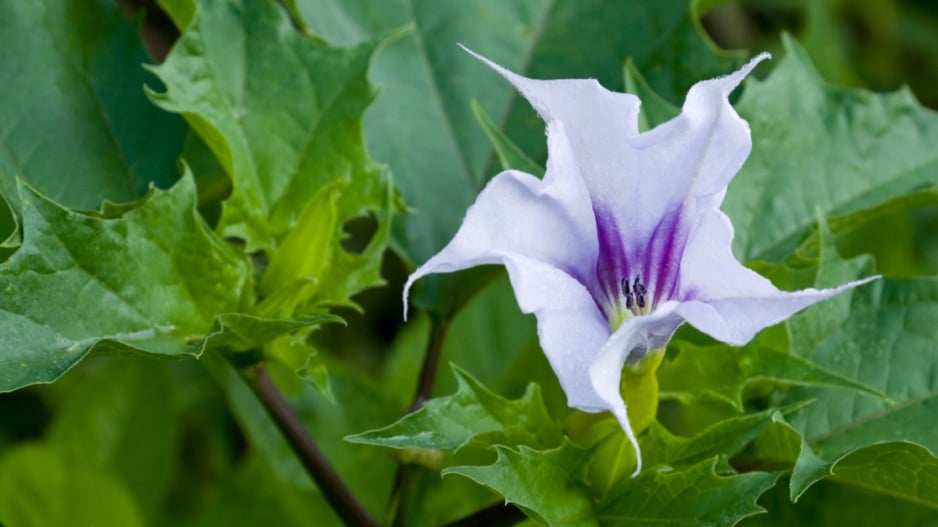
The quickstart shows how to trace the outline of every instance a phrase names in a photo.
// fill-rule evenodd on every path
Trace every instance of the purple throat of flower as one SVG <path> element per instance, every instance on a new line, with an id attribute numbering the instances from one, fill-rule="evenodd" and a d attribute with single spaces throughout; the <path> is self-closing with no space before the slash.
<path id="1" fill-rule="evenodd" d="M 614 333 L 627 319 L 652 313 L 659 304 L 669 300 L 679 300 L 679 265 L 686 242 L 687 234 L 680 221 L 681 209 L 663 217 L 646 242 L 633 247 L 625 248 L 619 228 L 611 216 L 595 211 L 598 252 L 595 267 L 595 276 L 582 282 L 586 286 L 608 323 L 610 332 Z M 637 353 L 629 362 L 639 360 L 645 353 Z"/>

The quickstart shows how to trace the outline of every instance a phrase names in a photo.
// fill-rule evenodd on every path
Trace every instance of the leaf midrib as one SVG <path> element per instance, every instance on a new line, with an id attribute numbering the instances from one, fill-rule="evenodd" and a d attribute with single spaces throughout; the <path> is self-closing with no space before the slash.
<path id="1" fill-rule="evenodd" d="M 815 445 L 827 439 L 840 435 L 849 431 L 867 424 L 887 417 L 894 413 L 899 412 L 938 397 L 938 389 L 935 389 L 920 396 L 889 406 L 878 412 L 873 413 L 835 428 L 833 428 L 824 433 L 806 439 L 807 443 L 811 445 Z"/>

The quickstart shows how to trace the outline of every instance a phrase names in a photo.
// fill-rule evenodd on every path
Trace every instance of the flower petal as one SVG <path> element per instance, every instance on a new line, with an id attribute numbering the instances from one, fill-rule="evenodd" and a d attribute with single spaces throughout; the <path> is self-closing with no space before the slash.
<path id="1" fill-rule="evenodd" d="M 630 174 L 640 174 L 633 171 L 631 164 L 633 154 L 627 139 L 638 135 L 638 116 L 640 101 L 635 95 L 608 91 L 594 79 L 535 80 L 518 75 L 479 55 L 464 47 L 465 50 L 501 74 L 527 99 L 548 125 L 558 121 L 563 124 L 576 162 L 589 190 L 595 208 L 609 211 L 616 210 L 618 204 L 624 200 L 629 201 L 630 183 L 639 177 L 625 177 Z"/>
<path id="2" fill-rule="evenodd" d="M 693 326 L 718 340 L 735 345 L 744 345 L 762 329 L 780 322 L 806 307 L 849 289 L 878 278 L 874 276 L 825 290 L 809 289 L 792 292 L 779 291 L 770 281 L 740 264 L 732 254 L 733 228 L 728 217 L 719 210 L 711 209 L 703 213 L 687 244 L 681 266 L 680 304 L 676 311 Z"/>
<path id="3" fill-rule="evenodd" d="M 670 339 L 676 329 L 683 323 L 683 319 L 676 314 L 677 302 L 670 301 L 662 304 L 653 312 L 647 315 L 630 318 L 621 325 L 604 344 L 589 368 L 589 374 L 593 389 L 603 402 L 602 410 L 608 410 L 616 417 L 636 452 L 637 465 L 633 475 L 637 475 L 641 469 L 641 457 L 640 448 L 628 418 L 626 405 L 622 397 L 620 388 L 622 371 L 627 359 L 632 358 L 639 359 L 652 350 L 663 348 Z"/>
<path id="4" fill-rule="evenodd" d="M 523 312 L 535 314 L 538 324 L 539 341 L 567 397 L 569 406 L 594 412 L 606 409 L 606 402 L 595 393 L 589 369 L 594 358 L 609 338 L 609 330 L 605 319 L 589 293 L 583 285 L 558 269 L 544 263 L 519 255 L 505 255 L 504 260 L 519 306 Z"/>
<path id="5" fill-rule="evenodd" d="M 760 62 L 770 57 L 769 53 L 762 53 L 751 60 L 739 70 L 727 76 L 699 82 L 692 86 L 685 99 L 681 114 L 632 140 L 633 147 L 641 151 L 639 172 L 646 181 L 643 198 L 669 202 L 661 211 L 646 211 L 659 216 L 691 198 L 718 198 L 697 205 L 718 207 L 721 203 L 726 186 L 742 166 L 749 154 L 752 146 L 748 123 L 739 116 L 729 102 L 729 95 L 755 67 Z M 670 200 L 662 199 L 670 194 Z"/>
<path id="6" fill-rule="evenodd" d="M 576 169 L 561 123 L 551 126 L 549 138 L 552 150 L 544 180 L 519 171 L 505 171 L 493 178 L 468 210 L 460 228 L 448 245 L 414 272 L 409 278 L 403 291 L 405 320 L 409 290 L 416 280 L 429 274 L 453 272 L 480 265 L 504 263 L 505 255 L 521 255 L 560 269 L 584 283 L 595 264 L 597 251 L 596 227 L 587 191 Z"/>

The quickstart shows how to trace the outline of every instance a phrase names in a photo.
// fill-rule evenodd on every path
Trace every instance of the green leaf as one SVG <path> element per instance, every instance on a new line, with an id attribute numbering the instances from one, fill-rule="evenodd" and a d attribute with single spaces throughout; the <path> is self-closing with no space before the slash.
<path id="1" fill-rule="evenodd" d="M 339 185 L 333 184 L 321 189 L 307 202 L 294 227 L 283 240 L 278 250 L 273 254 L 259 284 L 260 293 L 266 297 L 257 307 L 257 311 L 264 314 L 278 314 L 282 316 L 289 316 L 296 312 L 298 307 L 307 303 L 322 286 L 319 282 L 327 270 L 331 257 L 331 244 L 337 224 L 336 200 L 339 194 Z"/>
<path id="2" fill-rule="evenodd" d="M 659 423 L 652 423 L 647 432 L 639 437 L 644 471 L 653 470 L 657 467 L 683 468 L 717 456 L 729 458 L 759 436 L 761 431 L 771 423 L 778 410 L 769 410 L 753 414 L 737 416 L 721 421 L 692 437 L 676 436 Z M 594 445 L 594 452 L 589 464 L 589 483 L 595 494 L 604 499 L 617 481 L 629 477 L 635 467 L 634 450 L 615 419 L 604 418 L 594 424 L 584 437 L 577 439 L 583 444 Z"/>
<path id="3" fill-rule="evenodd" d="M 297 32 L 286 13 L 273 1 L 207 0 L 199 2 L 197 12 L 163 65 L 151 68 L 168 88 L 164 93 L 149 92 L 152 100 L 162 108 L 182 114 L 206 142 L 232 180 L 232 193 L 223 206 L 218 232 L 245 240 L 248 250 L 268 249 L 274 277 L 262 282 L 264 290 L 285 284 L 289 278 L 312 280 L 319 284 L 314 292 L 317 303 L 348 304 L 350 296 L 364 288 L 382 283 L 379 271 L 381 257 L 388 237 L 393 203 L 389 181 L 367 155 L 361 133 L 361 116 L 375 94 L 365 76 L 375 43 L 371 42 L 349 49 L 333 48 Z M 377 230 L 360 252 L 351 252 L 340 244 L 347 236 L 342 227 L 359 216 L 375 221 Z M 316 249 L 328 245 L 329 252 L 302 253 L 295 238 L 318 228 L 330 228 L 330 232 L 317 233 Z M 323 219 L 320 207 L 324 190 L 331 187 L 329 220 L 322 226 L 310 222 Z M 294 268 L 285 268 L 297 255 L 305 263 Z M 273 249 L 280 245 L 285 254 L 278 258 Z M 300 234 L 291 238 L 288 233 L 296 228 Z"/>
<path id="4" fill-rule="evenodd" d="M 156 0 L 161 9 L 170 17 L 177 28 L 185 28 L 194 17 L 197 9 L 196 4 L 196 0 Z"/>
<path id="5" fill-rule="evenodd" d="M 0 462 L 0 519 L 11 527 L 44 527 L 52 525 L 92 525 L 104 527 L 132 527 L 145 525 L 143 519 L 131 495 L 111 474 L 76 460 L 67 460 L 53 448 L 39 445 L 24 445 L 4 452 Z"/>
<path id="6" fill-rule="evenodd" d="M 639 127 L 640 131 L 646 131 L 675 117 L 680 114 L 680 107 L 676 106 L 659 95 L 648 85 L 631 58 L 626 61 L 624 69 L 624 88 L 626 92 L 638 96 L 641 101 L 639 120 Z"/>
<path id="7" fill-rule="evenodd" d="M 7 42 L 0 50 L 0 60 L 7 74 L 0 77 L 0 124 L 0 193 L 19 211 L 16 178 L 22 179 L 49 197 L 68 206 L 87 209 L 97 208 L 103 200 L 127 201 L 144 196 L 150 183 L 166 188 L 177 179 L 176 159 L 181 149 L 186 127 L 182 120 L 157 109 L 146 99 L 141 88 L 148 76 L 139 64 L 148 60 L 139 40 L 137 23 L 121 14 L 120 6 L 109 0 L 65 0 L 29 2 L 4 2 L 0 9 L 0 32 Z"/>
<path id="8" fill-rule="evenodd" d="M 718 455 L 728 457 L 734 455 L 759 436 L 761 432 L 778 418 L 780 412 L 774 409 L 756 413 L 742 415 L 721 421 L 690 438 L 673 435 L 664 427 L 657 423 L 651 427 L 648 434 L 641 439 L 641 443 L 645 465 L 650 468 L 660 465 L 679 467 L 695 464 Z"/>
<path id="9" fill-rule="evenodd" d="M 599 526 L 591 497 L 579 476 L 590 456 L 590 451 L 579 448 L 566 441 L 560 446 L 550 450 L 539 451 L 520 445 L 517 450 L 502 446 L 496 447 L 498 457 L 494 464 L 487 466 L 463 466 L 449 467 L 443 470 L 443 475 L 459 474 L 494 490 L 505 497 L 506 502 L 515 503 L 530 516 L 540 519 L 551 526 Z"/>
<path id="10" fill-rule="evenodd" d="M 470 103 L 474 98 L 517 145 L 538 163 L 544 161 L 546 149 L 542 123 L 505 80 L 460 50 L 458 42 L 521 74 L 537 78 L 595 78 L 611 89 L 622 90 L 622 63 L 631 55 L 654 87 L 671 100 L 680 100 L 694 80 L 713 77 L 730 69 L 735 60 L 720 57 L 704 38 L 687 0 L 616 2 L 568 0 L 478 0 L 454 2 L 295 0 L 291 3 L 310 31 L 333 42 L 349 45 L 387 34 L 391 30 L 407 26 L 410 32 L 385 45 L 376 56 L 370 76 L 382 93 L 364 122 L 371 153 L 391 166 L 406 202 L 417 210 L 395 234 L 395 242 L 415 262 L 423 262 L 450 240 L 474 197 L 493 173 L 494 152 L 483 130 L 476 123 Z"/>
<path id="11" fill-rule="evenodd" d="M 504 170 L 514 169 L 541 177 L 544 175 L 545 169 L 533 161 L 501 131 L 477 101 L 472 100 L 472 109 L 479 123 L 483 128 L 497 155 L 500 163 Z"/>
<path id="12" fill-rule="evenodd" d="M 841 254 L 869 254 L 876 263 L 877 270 L 885 275 L 896 277 L 911 277 L 936 274 L 937 269 L 933 259 L 927 258 L 927 249 L 923 249 L 934 237 L 926 230 L 928 226 L 921 226 L 918 218 L 935 210 L 938 205 L 938 188 L 930 188 L 897 197 L 874 207 L 859 210 L 848 214 L 827 219 L 831 236 Z M 802 243 L 798 253 L 818 254 L 823 239 L 816 228 Z"/>
<path id="13" fill-rule="evenodd" d="M 95 213 L 84 214 L 65 209 L 25 186 L 22 190 L 24 240 L 17 252 L 0 267 L 0 324 L 6 336 L 0 344 L 0 391 L 9 391 L 29 384 L 54 381 L 93 348 L 105 350 L 136 350 L 159 355 L 197 355 L 199 338 L 210 331 L 217 313 L 236 310 L 248 279 L 246 262 L 212 236 L 195 212 L 195 191 L 191 177 L 186 176 L 169 191 L 154 190 L 146 199 L 116 217 Z"/>
<path id="14" fill-rule="evenodd" d="M 797 499 L 812 485 L 824 477 L 830 478 L 834 481 L 861 488 L 868 492 L 891 496 L 936 509 L 938 509 L 938 458 L 922 446 L 912 443 L 902 441 L 877 444 L 851 451 L 830 463 L 816 464 L 810 478 L 806 478 L 796 483 L 793 475 L 791 490 L 793 500 Z"/>
<path id="15" fill-rule="evenodd" d="M 174 386 L 167 363 L 136 356 L 111 357 L 105 364 L 88 364 L 100 367 L 83 370 L 80 377 L 70 376 L 60 381 L 66 385 L 57 388 L 66 394 L 46 434 L 47 444 L 60 452 L 68 462 L 84 464 L 108 471 L 120 480 L 148 516 L 155 511 L 170 489 L 174 474 L 179 434 Z"/>
<path id="16" fill-rule="evenodd" d="M 649 523 L 668 525 L 722 526 L 730 527 L 745 518 L 765 511 L 755 503 L 759 496 L 774 485 L 779 474 L 755 472 L 740 475 L 720 476 L 715 472 L 716 460 L 704 461 L 684 470 L 651 470 L 642 472 L 637 478 L 624 478 L 611 493 L 612 498 L 599 505 L 599 517 L 603 525 L 622 526 Z"/>
<path id="17" fill-rule="evenodd" d="M 801 434 L 789 425 L 777 411 L 772 417 L 771 422 L 765 427 L 745 450 L 735 455 L 732 460 L 732 465 L 739 470 L 791 470 L 796 463 L 813 463 L 810 448 L 806 447 Z"/>
<path id="18" fill-rule="evenodd" d="M 243 352 L 252 351 L 282 336 L 301 330 L 313 328 L 324 323 L 342 321 L 338 317 L 326 314 L 310 315 L 293 318 L 287 318 L 269 319 L 241 313 L 225 313 L 218 316 L 212 329 L 200 344 L 199 349 L 216 349 L 228 352 Z"/>
<path id="19" fill-rule="evenodd" d="M 431 449 L 456 450 L 471 442 L 482 445 L 529 445 L 540 449 L 558 445 L 561 440 L 560 429 L 547 413 L 537 384 L 530 384 L 523 397 L 516 400 L 506 399 L 489 391 L 471 376 L 457 367 L 453 366 L 459 389 L 455 394 L 430 400 L 417 411 L 405 416 L 395 423 L 383 428 L 354 435 L 346 438 L 350 442 L 383 446 L 400 449 Z"/>
<path id="20" fill-rule="evenodd" d="M 744 262 L 755 259 L 781 260 L 794 250 L 799 240 L 815 222 L 815 212 L 818 208 L 824 215 L 842 215 L 878 204 L 917 189 L 934 186 L 938 162 L 938 152 L 931 146 L 938 143 L 938 115 L 920 106 L 908 90 L 886 95 L 830 87 L 821 80 L 801 48 L 785 38 L 786 55 L 765 82 L 750 81 L 737 107 L 741 116 L 750 122 L 754 149 L 744 167 L 730 185 L 723 207 L 736 227 L 735 250 Z"/>
<path id="21" fill-rule="evenodd" d="M 746 518 L 738 525 L 748 527 L 764 526 L 769 527 L 786 527 L 796 525 L 807 525 L 819 527 L 840 527 L 846 525 L 857 527 L 875 527 L 885 525 L 918 526 L 935 525 L 938 520 L 938 511 L 889 496 L 867 492 L 861 488 L 822 481 L 796 503 L 791 503 L 785 483 L 781 483 L 761 497 L 758 503 L 768 509 L 768 514 Z"/>
<path id="22" fill-rule="evenodd" d="M 676 342 L 679 352 L 677 358 L 664 364 L 658 372 L 662 398 L 671 398 L 689 402 L 697 398 L 710 399 L 726 402 L 739 411 L 743 411 L 743 392 L 746 387 L 758 383 L 769 383 L 781 385 L 816 386 L 855 391 L 876 398 L 884 398 L 883 394 L 863 384 L 844 376 L 824 369 L 801 357 L 767 348 L 758 342 L 739 348 L 723 345 L 699 346 L 684 342 Z"/>
<path id="23" fill-rule="evenodd" d="M 892 399 L 891 403 L 859 396 L 855 393 L 796 389 L 789 394 L 789 399 L 816 398 L 817 402 L 793 414 L 789 419 L 790 424 L 803 435 L 806 444 L 792 474 L 792 496 L 796 497 L 820 477 L 830 475 L 830 466 L 849 452 L 878 443 L 904 441 L 917 443 L 929 451 L 938 448 L 938 435 L 930 423 L 938 405 L 938 380 L 929 373 L 936 365 L 933 344 L 938 338 L 938 279 L 901 280 L 884 278 L 805 311 L 790 321 L 793 349 L 814 362 L 834 372 L 851 377 L 883 392 Z M 817 285 L 822 286 L 869 274 L 868 260 L 842 261 L 830 247 L 829 237 L 822 225 L 822 240 Z M 849 476 L 859 476 L 858 471 L 840 475 L 842 483 Z"/>

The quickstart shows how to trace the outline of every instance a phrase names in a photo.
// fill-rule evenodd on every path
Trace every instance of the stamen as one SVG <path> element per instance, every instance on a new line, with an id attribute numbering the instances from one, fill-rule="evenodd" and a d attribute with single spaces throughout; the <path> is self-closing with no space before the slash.
<path id="1" fill-rule="evenodd" d="M 645 297 L 647 290 L 645 286 L 640 282 L 640 274 L 636 276 L 633 287 L 635 294 L 637 304 L 640 310 L 646 307 Z"/>
<path id="2" fill-rule="evenodd" d="M 627 278 L 623 278 L 621 281 L 622 288 L 625 295 L 626 309 L 631 311 L 633 304 L 634 300 L 632 291 L 630 289 L 629 282 Z"/>

